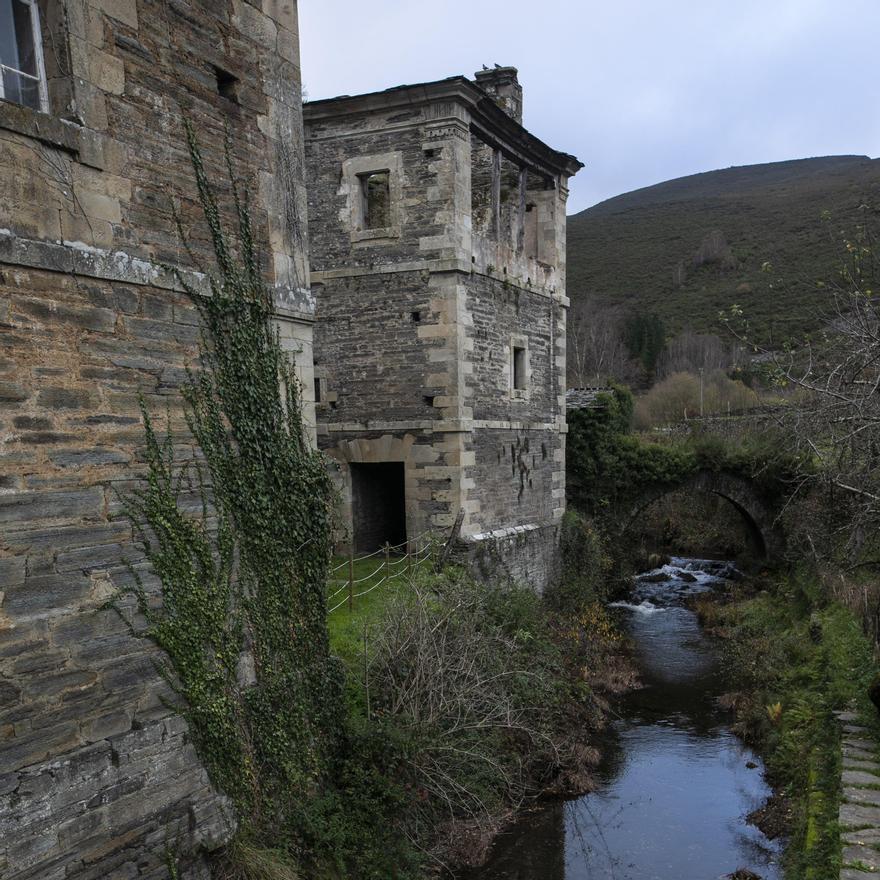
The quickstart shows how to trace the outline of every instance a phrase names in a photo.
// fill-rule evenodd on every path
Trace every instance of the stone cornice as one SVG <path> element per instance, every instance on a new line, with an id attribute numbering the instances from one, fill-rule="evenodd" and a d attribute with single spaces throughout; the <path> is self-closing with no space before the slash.
<path id="1" fill-rule="evenodd" d="M 474 430 L 512 430 L 536 432 L 567 432 L 567 426 L 564 421 L 538 422 L 515 420 L 442 419 L 434 420 L 414 420 L 351 422 L 326 422 L 318 418 L 318 432 L 323 434 L 381 432 L 469 433 Z"/>
<path id="2" fill-rule="evenodd" d="M 22 237 L 7 229 L 0 229 L 0 264 L 23 266 L 34 269 L 182 292 L 183 288 L 174 271 L 163 265 L 119 250 L 115 251 L 93 247 L 79 242 L 67 241 L 59 242 Z M 273 290 L 278 317 L 313 323 L 315 307 L 314 298 L 310 290 L 278 285 Z M 204 295 L 211 294 L 207 278 L 203 273 L 182 268 L 177 270 L 190 288 Z"/>
<path id="3" fill-rule="evenodd" d="M 567 308 L 570 302 L 568 297 L 554 289 L 549 289 L 524 283 L 513 276 L 502 276 L 477 271 L 471 263 L 455 259 L 438 260 L 418 260 L 367 266 L 354 266 L 323 270 L 312 270 L 310 274 L 311 285 L 324 284 L 332 281 L 352 278 L 427 271 L 433 274 L 452 273 L 486 278 L 520 290 L 524 292 L 555 300 Z"/>
<path id="4" fill-rule="evenodd" d="M 503 110 L 478 86 L 462 75 L 442 80 L 396 87 L 383 91 L 354 96 L 346 96 L 307 102 L 303 108 L 307 139 L 320 138 L 324 134 L 311 128 L 337 119 L 398 109 L 415 114 L 427 106 L 445 103 L 464 108 L 470 115 L 471 126 L 482 139 L 519 163 L 564 178 L 572 176 L 584 165 L 574 156 L 555 150 L 532 134 Z M 425 117 L 419 120 L 406 120 L 411 124 L 435 123 L 437 119 Z M 454 116 L 453 106 L 445 115 Z"/>

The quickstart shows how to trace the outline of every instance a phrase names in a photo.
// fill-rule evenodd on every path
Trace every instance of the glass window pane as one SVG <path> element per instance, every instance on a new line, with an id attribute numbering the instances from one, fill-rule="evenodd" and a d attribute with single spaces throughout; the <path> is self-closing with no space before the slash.
<path id="1" fill-rule="evenodd" d="M 33 76 L 37 76 L 35 44 L 32 23 L 32 15 L 31 4 L 22 0 L 12 0 L 15 29 L 18 51 L 18 64 L 9 66 L 15 66 L 20 70 Z"/>
<path id="2" fill-rule="evenodd" d="M 17 72 L 3 69 L 3 77 L 4 95 L 6 100 L 14 102 L 39 110 L 40 106 L 39 84 L 37 79 L 33 79 Z"/>
<path id="3" fill-rule="evenodd" d="M 13 15 L 13 1 L 17 4 L 17 0 L 0 0 L 0 63 L 12 67 L 18 68 L 18 53 L 16 43 L 15 21 Z"/>

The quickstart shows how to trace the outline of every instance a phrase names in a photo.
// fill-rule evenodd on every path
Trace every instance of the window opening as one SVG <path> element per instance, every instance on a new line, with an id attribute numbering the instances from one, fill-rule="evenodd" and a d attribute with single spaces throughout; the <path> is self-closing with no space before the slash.
<path id="1" fill-rule="evenodd" d="M 214 67 L 218 94 L 230 101 L 237 103 L 239 102 L 238 88 L 239 82 L 238 78 L 229 72 L 219 67 Z"/>
<path id="2" fill-rule="evenodd" d="M 48 108 L 48 100 L 43 60 L 39 12 L 35 0 L 0 0 L 0 98 L 18 104 L 46 112 Z"/>
<path id="3" fill-rule="evenodd" d="M 514 346 L 512 350 L 512 374 L 513 388 L 516 390 L 526 390 L 526 351 L 525 347 Z"/>
<path id="4" fill-rule="evenodd" d="M 364 229 L 370 229 L 391 227 L 390 210 L 390 173 L 387 169 L 360 175 L 363 204 L 363 213 Z"/>
<path id="5" fill-rule="evenodd" d="M 314 381 L 314 399 L 315 403 L 322 403 L 321 383 L 321 379 L 316 377 L 313 381 Z"/>

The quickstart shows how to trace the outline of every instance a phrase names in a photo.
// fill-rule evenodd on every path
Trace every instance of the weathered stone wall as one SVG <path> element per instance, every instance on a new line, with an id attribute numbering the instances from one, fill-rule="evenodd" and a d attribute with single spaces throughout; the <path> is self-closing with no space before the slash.
<path id="1" fill-rule="evenodd" d="M 558 580 L 561 568 L 559 549 L 561 527 L 557 522 L 513 527 L 469 536 L 457 542 L 454 557 L 487 583 L 501 584 L 512 582 L 531 585 L 540 593 Z"/>
<path id="2" fill-rule="evenodd" d="M 252 203 L 268 281 L 275 285 L 285 345 L 298 360 L 309 393 L 312 303 L 307 287 L 296 9 L 293 1 L 192 0 L 48 0 L 42 5 L 51 104 L 48 115 L 0 101 L 0 878 L 6 880 L 115 877 L 167 878 L 166 852 L 178 857 L 185 876 L 203 876 L 202 852 L 227 839 L 235 824 L 227 802 L 212 788 L 188 738 L 185 723 L 164 702 L 173 696 L 156 669 L 157 649 L 130 634 L 125 621 L 102 605 L 131 577 L 126 561 L 140 570 L 148 591 L 158 591 L 119 509 L 118 493 L 131 486 L 143 467 L 138 394 L 161 420 L 168 405 L 179 459 L 194 454 L 181 417 L 179 393 L 186 366 L 195 362 L 198 316 L 160 264 L 191 264 L 174 227 L 173 198 L 199 260 L 208 254 L 181 123 L 184 111 L 193 119 L 211 175 L 223 183 L 223 131 L 227 121 L 236 165 L 251 185 Z M 218 94 L 217 67 L 233 77 L 231 99 Z M 229 189 L 221 189 L 221 209 L 230 217 Z"/>
<path id="3" fill-rule="evenodd" d="M 446 535 L 462 510 L 464 539 L 511 527 L 529 527 L 524 551 L 508 541 L 496 546 L 512 553 L 510 570 L 542 587 L 554 573 L 555 538 L 544 556 L 539 543 L 555 530 L 564 509 L 565 353 L 564 238 L 566 173 L 516 158 L 518 147 L 532 141 L 516 122 L 499 116 L 495 98 L 515 120 L 521 100 L 514 70 L 504 69 L 504 95 L 493 91 L 490 111 L 483 107 L 485 95 L 462 78 L 306 106 L 306 154 L 313 274 L 317 301 L 316 372 L 326 393 L 318 409 L 319 445 L 340 463 L 338 475 L 346 523 L 352 524 L 351 462 L 404 461 L 406 478 L 407 531 L 410 536 L 429 528 Z M 364 228 L 362 174 L 388 171 L 391 209 L 387 228 Z M 525 388 L 513 388 L 513 349 L 525 349 Z"/>
<path id="4" fill-rule="evenodd" d="M 467 380 L 473 417 L 477 420 L 502 420 L 522 422 L 552 422 L 559 414 L 560 378 L 556 362 L 558 338 L 565 334 L 565 311 L 558 298 L 483 276 L 475 275 L 468 280 L 466 308 L 473 321 L 467 335 L 474 341 L 470 357 L 473 368 Z M 511 387 L 511 349 L 513 345 L 525 346 L 527 353 L 526 391 L 517 394 Z"/>
<path id="5" fill-rule="evenodd" d="M 556 512 L 561 507 L 555 491 L 560 484 L 564 488 L 564 464 L 558 430 L 551 426 L 543 430 L 489 428 L 473 431 L 474 464 L 466 470 L 473 485 L 468 494 L 468 499 L 479 503 L 479 520 L 491 526 L 491 530 L 518 525 L 549 522 L 559 518 Z"/>
<path id="6" fill-rule="evenodd" d="M 431 354 L 442 346 L 442 341 L 423 337 L 426 328 L 437 325 L 440 316 L 422 272 L 402 272 L 371 275 L 315 286 L 318 322 L 316 326 L 316 366 L 325 383 L 326 395 L 332 395 L 319 409 L 323 420 L 364 425 L 370 422 L 396 420 L 429 421 L 441 417 L 434 398 L 446 394 L 445 384 L 427 382 L 434 371 Z"/>
<path id="7" fill-rule="evenodd" d="M 448 212 L 453 196 L 443 185 L 452 157 L 448 149 L 444 154 L 442 142 L 429 142 L 434 135 L 425 129 L 429 114 L 424 107 L 404 114 L 397 112 L 366 114 L 346 118 L 343 123 L 317 122 L 310 124 L 306 144 L 307 187 L 310 217 L 315 219 L 310 234 L 313 271 L 320 273 L 340 270 L 347 276 L 362 270 L 373 270 L 377 263 L 394 268 L 404 268 L 415 260 L 421 263 L 449 256 L 446 235 L 451 225 Z M 384 235 L 356 227 L 357 174 L 383 169 L 390 169 L 392 190 L 392 224 Z"/>

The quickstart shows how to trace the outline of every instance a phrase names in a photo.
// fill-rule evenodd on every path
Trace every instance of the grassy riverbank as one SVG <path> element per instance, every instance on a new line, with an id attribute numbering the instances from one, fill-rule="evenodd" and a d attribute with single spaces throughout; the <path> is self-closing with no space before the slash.
<path id="1" fill-rule="evenodd" d="M 875 669 L 871 647 L 851 611 L 823 599 L 829 593 L 813 574 L 803 573 L 774 579 L 767 577 L 735 586 L 729 601 L 706 598 L 696 605 L 705 626 L 724 639 L 723 655 L 732 692 L 725 697 L 736 713 L 736 731 L 761 751 L 778 797 L 756 819 L 767 830 L 789 834 L 785 865 L 785 880 L 829 880 L 840 871 L 840 836 L 837 821 L 840 798 L 840 729 L 833 712 L 854 706 L 877 736 L 880 732 L 877 713 L 866 694 Z"/>

